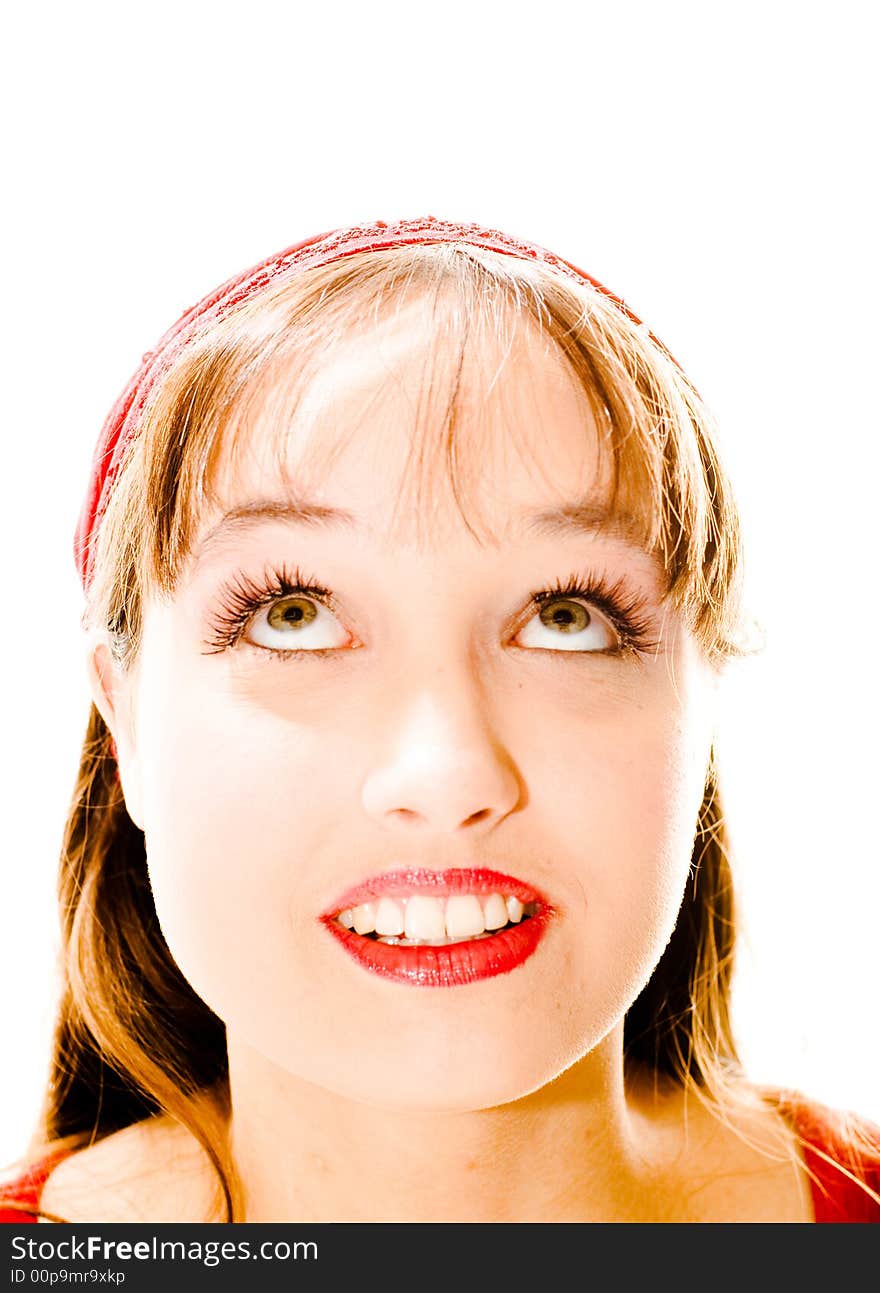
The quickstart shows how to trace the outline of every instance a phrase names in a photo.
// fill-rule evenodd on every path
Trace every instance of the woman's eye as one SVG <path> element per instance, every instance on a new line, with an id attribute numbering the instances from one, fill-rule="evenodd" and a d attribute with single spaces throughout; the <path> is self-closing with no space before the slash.
<path id="1" fill-rule="evenodd" d="M 557 598 L 545 603 L 518 634 L 518 644 L 523 646 L 545 648 L 567 651 L 615 651 L 620 645 L 619 635 L 597 612 L 578 601 L 566 598 Z"/>
<path id="2" fill-rule="evenodd" d="M 256 645 L 271 649 L 310 650 L 331 649 L 346 645 L 348 639 L 330 610 L 321 603 L 300 593 L 279 599 L 258 613 L 251 622 L 245 640 Z"/>

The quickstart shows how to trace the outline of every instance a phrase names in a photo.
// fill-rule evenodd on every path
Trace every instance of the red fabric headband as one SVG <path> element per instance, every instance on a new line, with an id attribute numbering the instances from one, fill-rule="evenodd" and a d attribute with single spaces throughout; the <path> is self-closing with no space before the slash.
<path id="1" fill-rule="evenodd" d="M 473 223 L 460 224 L 429 217 L 345 228 L 311 236 L 232 278 L 187 310 L 147 355 L 105 420 L 94 454 L 90 480 L 74 537 L 74 558 L 86 591 L 93 576 L 93 541 L 109 499 L 112 483 L 129 440 L 135 435 L 149 393 L 187 345 L 206 325 L 222 318 L 237 305 L 277 280 L 360 252 L 379 250 L 399 245 L 456 241 L 549 265 L 582 285 L 590 286 L 615 303 L 634 324 L 643 326 L 637 316 L 617 297 L 591 276 L 540 246 Z"/>

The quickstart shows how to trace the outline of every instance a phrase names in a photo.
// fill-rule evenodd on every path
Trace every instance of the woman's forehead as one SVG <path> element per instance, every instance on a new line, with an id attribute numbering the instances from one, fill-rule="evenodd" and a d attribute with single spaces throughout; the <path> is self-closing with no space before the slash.
<path id="1" fill-rule="evenodd" d="M 486 332 L 462 342 L 455 328 L 420 305 L 334 346 L 297 386 L 294 401 L 284 397 L 282 383 L 250 402 L 247 418 L 236 434 L 233 452 L 222 453 L 214 468 L 212 490 L 219 514 L 244 507 L 260 499 L 307 498 L 316 505 L 349 512 L 370 529 L 407 542 L 446 532 L 447 525 L 478 527 L 487 542 L 503 542 L 521 514 L 589 498 L 597 505 L 608 499 L 609 467 L 589 400 L 559 349 L 527 321 L 519 321 L 507 337 Z"/>

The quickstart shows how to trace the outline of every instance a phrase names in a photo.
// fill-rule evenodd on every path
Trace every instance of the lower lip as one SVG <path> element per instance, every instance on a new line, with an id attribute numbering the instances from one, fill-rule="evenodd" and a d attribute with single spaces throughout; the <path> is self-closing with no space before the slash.
<path id="1" fill-rule="evenodd" d="M 365 969 L 380 976 L 415 986 L 432 987 L 458 986 L 508 973 L 522 964 L 534 953 L 546 929 L 551 914 L 545 908 L 517 925 L 491 937 L 436 947 L 429 946 L 409 947 L 383 943 L 361 936 L 339 924 L 335 919 L 324 919 L 324 924 L 347 952 Z"/>

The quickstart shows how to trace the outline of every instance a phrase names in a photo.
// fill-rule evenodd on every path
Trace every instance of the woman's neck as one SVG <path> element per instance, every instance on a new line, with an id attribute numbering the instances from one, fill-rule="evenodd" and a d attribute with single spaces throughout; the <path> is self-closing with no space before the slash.
<path id="1" fill-rule="evenodd" d="M 569 1221 L 646 1219 L 654 1193 L 652 1186 L 666 1150 L 655 1119 L 624 1095 L 621 1036 L 617 1029 L 596 1050 L 535 1093 L 494 1108 L 454 1113 L 387 1110 L 356 1102 L 282 1072 L 255 1051 L 230 1039 L 230 1146 L 243 1188 L 247 1221 Z"/>

